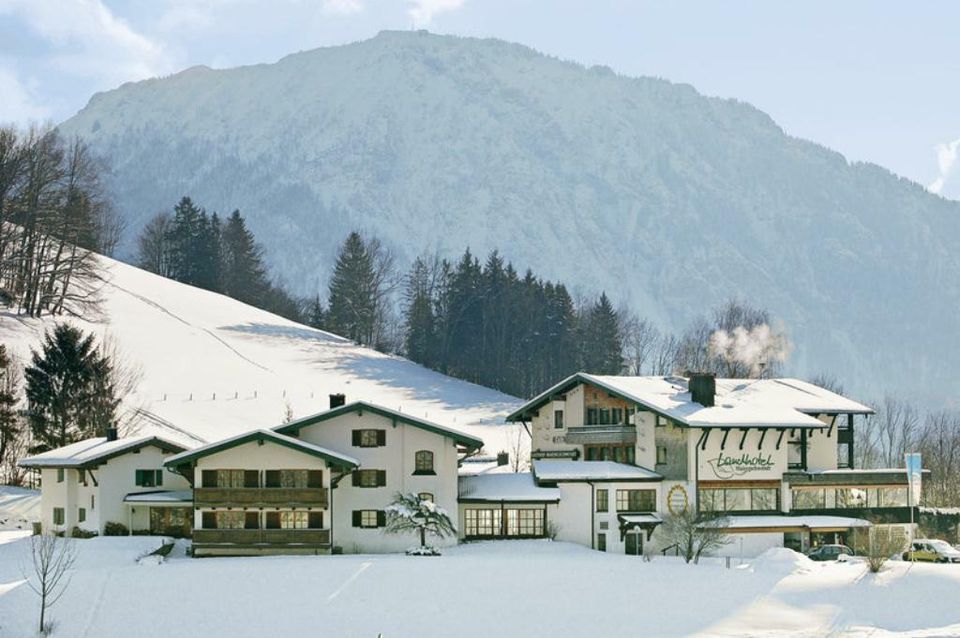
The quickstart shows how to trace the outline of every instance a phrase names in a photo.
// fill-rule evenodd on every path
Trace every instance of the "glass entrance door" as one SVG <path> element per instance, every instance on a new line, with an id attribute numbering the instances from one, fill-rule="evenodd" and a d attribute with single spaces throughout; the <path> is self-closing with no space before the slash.
<path id="1" fill-rule="evenodd" d="M 632 555 L 639 556 L 643 554 L 643 545 L 642 532 L 638 531 L 629 531 L 625 537 L 625 553 L 628 555 Z"/>

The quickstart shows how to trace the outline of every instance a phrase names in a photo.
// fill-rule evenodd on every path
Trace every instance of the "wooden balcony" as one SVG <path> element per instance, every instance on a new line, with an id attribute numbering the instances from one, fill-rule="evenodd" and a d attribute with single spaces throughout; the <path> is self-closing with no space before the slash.
<path id="1" fill-rule="evenodd" d="M 198 544 L 237 545 L 241 546 L 262 545 L 302 545 L 319 546 L 330 545 L 330 531 L 325 529 L 196 529 L 193 532 L 193 543 Z"/>
<path id="2" fill-rule="evenodd" d="M 305 507 L 328 508 L 328 492 L 326 488 L 195 488 L 194 493 L 194 507 Z"/>
<path id="3" fill-rule="evenodd" d="M 620 424 L 618 425 L 596 425 L 572 427 L 568 428 L 564 441 L 569 444 L 633 444 L 637 441 L 636 426 Z"/>

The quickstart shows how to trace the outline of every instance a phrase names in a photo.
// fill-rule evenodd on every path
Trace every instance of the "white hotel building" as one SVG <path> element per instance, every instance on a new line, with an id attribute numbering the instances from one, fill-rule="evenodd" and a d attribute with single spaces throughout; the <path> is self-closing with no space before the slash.
<path id="1" fill-rule="evenodd" d="M 732 541 L 723 552 L 748 556 L 782 544 L 802 551 L 821 542 L 845 542 L 851 530 L 882 524 L 903 526 L 910 521 L 905 471 L 853 469 L 853 432 L 872 411 L 865 406 L 805 382 L 789 379 L 731 380 L 696 374 L 690 378 L 597 376 L 578 373 L 553 386 L 517 409 L 507 420 L 523 423 L 531 435 L 532 472 L 513 474 L 498 469 L 468 475 L 465 460 L 481 451 L 483 441 L 451 428 L 363 402 L 345 404 L 342 395 L 332 395 L 328 411 L 270 429 L 258 430 L 189 450 L 159 438 L 93 439 L 22 460 L 22 466 L 42 469 L 42 524 L 48 529 L 104 532 L 107 522 L 123 523 L 131 532 L 192 536 L 194 555 L 283 553 L 396 552 L 415 544 L 415 537 L 384 535 L 385 509 L 398 491 L 433 500 L 457 519 L 460 540 L 551 537 L 604 551 L 633 554 L 671 549 L 657 529 L 668 514 L 685 510 L 726 513 Z"/>

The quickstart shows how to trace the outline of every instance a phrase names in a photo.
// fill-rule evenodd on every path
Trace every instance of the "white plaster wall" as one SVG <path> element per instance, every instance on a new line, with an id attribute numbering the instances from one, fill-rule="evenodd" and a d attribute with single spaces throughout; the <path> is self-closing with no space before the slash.
<path id="1" fill-rule="evenodd" d="M 165 454 L 160 448 L 151 445 L 141 449 L 140 453 L 127 453 L 111 459 L 93 470 L 99 484 L 98 492 L 94 512 L 100 533 L 107 522 L 118 522 L 128 526 L 132 524 L 131 516 L 141 509 L 146 510 L 145 506 L 128 508 L 122 499 L 129 493 L 151 492 L 161 490 L 189 490 L 190 486 L 186 479 L 163 468 L 163 461 L 172 454 Z M 163 473 L 163 485 L 156 487 L 144 487 L 135 485 L 136 469 L 156 470 L 161 469 Z M 131 531 L 150 528 L 148 524 L 142 527 L 132 527 Z M 89 507 L 89 495 L 85 504 Z M 88 507 L 88 517 L 92 514 Z M 92 480 L 87 482 L 92 486 Z"/>
<path id="2" fill-rule="evenodd" d="M 355 510 L 382 510 L 393 501 L 398 492 L 428 492 L 433 494 L 435 503 L 446 510 L 452 519 L 458 514 L 458 456 L 455 443 L 451 438 L 413 426 L 397 422 L 369 411 L 352 412 L 300 429 L 300 439 L 346 454 L 359 460 L 361 468 L 386 470 L 386 486 L 375 488 L 353 487 L 351 476 L 346 476 L 332 492 L 333 543 L 347 553 L 375 553 L 398 552 L 420 543 L 418 537 L 413 533 L 405 535 L 387 534 L 380 529 L 353 528 L 351 513 Z M 381 447 L 353 447 L 352 430 L 366 428 L 386 430 L 386 445 Z M 433 451 L 435 475 L 413 475 L 415 468 L 415 453 L 418 449 Z M 430 536 L 426 542 L 439 546 L 456 544 L 457 538 L 438 539 Z"/>
<path id="3" fill-rule="evenodd" d="M 644 411 L 638 411 L 635 418 L 637 435 L 635 458 L 636 464 L 649 469 L 654 469 L 656 465 L 655 416 L 654 412 Z"/>
<path id="4" fill-rule="evenodd" d="M 41 514 L 42 526 L 44 530 L 70 530 L 76 523 L 76 512 L 73 506 L 76 496 L 76 472 L 68 469 L 64 469 L 64 482 L 57 483 L 58 470 L 54 468 L 42 468 L 41 473 Z M 64 507 L 64 524 L 54 526 L 53 521 L 53 511 L 54 507 Z"/>
<path id="5" fill-rule="evenodd" d="M 742 450 L 740 444 L 743 433 L 738 429 L 731 429 L 727 438 L 725 447 L 721 449 L 724 433 L 720 430 L 714 430 L 710 433 L 705 450 L 693 451 L 698 455 L 698 479 L 714 481 L 721 480 L 780 480 L 787 469 L 787 440 L 789 432 L 785 433 L 779 451 L 776 447 L 779 432 L 769 429 L 763 440 L 763 447 L 759 448 L 762 431 L 757 429 L 748 430 Z M 715 469 L 717 459 L 721 454 L 725 457 L 739 458 L 742 454 L 751 457 L 760 456 L 772 463 L 768 468 L 753 470 L 739 470 L 734 466 Z M 691 445 L 695 447 L 700 430 L 691 429 Z"/>
<path id="6" fill-rule="evenodd" d="M 837 469 L 837 458 L 838 454 L 837 443 L 837 429 L 835 425 L 831 432 L 829 427 L 819 431 L 812 431 L 808 433 L 807 460 L 808 471 L 819 471 Z M 829 425 L 833 416 L 821 415 L 820 420 Z M 837 421 L 846 417 L 837 417 Z"/>

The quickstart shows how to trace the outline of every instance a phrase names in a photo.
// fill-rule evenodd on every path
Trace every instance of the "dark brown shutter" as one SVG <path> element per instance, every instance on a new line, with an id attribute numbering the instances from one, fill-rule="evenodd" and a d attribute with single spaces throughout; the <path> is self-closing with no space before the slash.
<path id="1" fill-rule="evenodd" d="M 382 510 L 377 510 L 377 527 L 384 527 L 386 524 L 386 513 Z"/>
<path id="2" fill-rule="evenodd" d="M 352 473 L 352 485 L 356 487 L 361 485 L 360 484 L 360 470 L 354 470 Z"/>
<path id="3" fill-rule="evenodd" d="M 308 527 L 312 529 L 319 529 L 323 527 L 323 513 L 318 511 L 316 512 L 310 511 L 308 517 Z"/>
<path id="4" fill-rule="evenodd" d="M 244 529 L 259 529 L 259 517 L 258 512 L 249 512 L 245 512 Z"/>
<path id="5" fill-rule="evenodd" d="M 202 481 L 203 487 L 217 487 L 217 470 L 202 470 Z"/>
<path id="6" fill-rule="evenodd" d="M 160 470 L 156 470 L 155 483 L 156 486 L 162 486 L 163 484 L 163 471 L 161 468 Z"/>
<path id="7" fill-rule="evenodd" d="M 382 430 L 377 430 L 377 446 L 386 446 L 386 430 Z"/>
<path id="8" fill-rule="evenodd" d="M 353 527 L 362 527 L 362 512 L 358 510 L 354 510 L 352 513 L 352 523 Z"/>
<path id="9" fill-rule="evenodd" d="M 255 488 L 259 487 L 259 474 L 257 470 L 244 470 L 244 487 L 249 488 Z"/>
<path id="10" fill-rule="evenodd" d="M 266 512 L 265 517 L 265 523 L 266 529 L 280 529 L 280 513 L 275 511 L 273 512 Z"/>
<path id="11" fill-rule="evenodd" d="M 265 470 L 265 487 L 272 488 L 279 488 L 281 485 L 281 475 L 279 470 Z"/>
<path id="12" fill-rule="evenodd" d="M 377 470 L 377 485 L 383 487 L 381 486 L 386 486 L 386 470 Z"/>
<path id="13" fill-rule="evenodd" d="M 356 447 L 361 446 L 361 431 L 356 429 L 352 431 L 352 445 Z"/>
<path id="14" fill-rule="evenodd" d="M 216 520 L 216 516 L 215 512 L 206 511 L 202 513 L 202 525 L 204 529 L 217 529 Z"/>
<path id="15" fill-rule="evenodd" d="M 308 470 L 307 483 L 308 488 L 322 488 L 322 477 L 323 473 L 322 470 Z"/>

